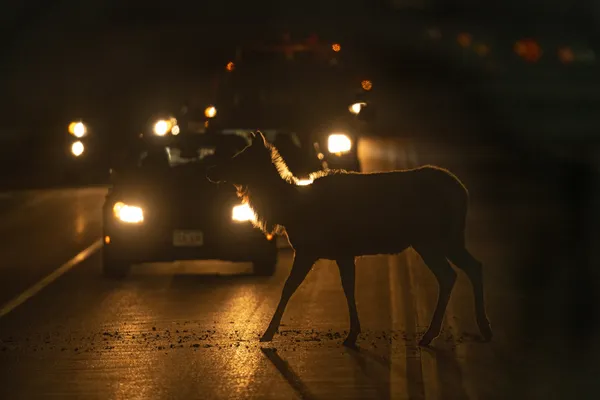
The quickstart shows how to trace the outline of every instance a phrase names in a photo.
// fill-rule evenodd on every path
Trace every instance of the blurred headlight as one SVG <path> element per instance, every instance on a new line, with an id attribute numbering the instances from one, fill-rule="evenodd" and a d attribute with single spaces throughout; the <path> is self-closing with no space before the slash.
<path id="1" fill-rule="evenodd" d="M 357 115 L 359 114 L 362 108 L 362 107 L 366 105 L 366 103 L 362 102 L 358 102 L 353 104 L 349 107 L 349 111 L 354 114 Z"/>
<path id="2" fill-rule="evenodd" d="M 113 207 L 113 211 L 116 218 L 123 222 L 130 223 L 134 223 L 134 224 L 143 222 L 143 212 L 140 207 L 128 205 L 122 202 L 117 202 Z"/>
<path id="3" fill-rule="evenodd" d="M 180 133 L 180 129 L 178 125 L 176 125 L 172 127 L 171 132 L 172 134 L 176 136 L 177 135 Z"/>
<path id="4" fill-rule="evenodd" d="M 155 134 L 159 136 L 164 136 L 170 131 L 171 127 L 171 125 L 169 121 L 165 120 L 160 120 L 155 123 L 154 128 L 154 130 L 153 128 Z"/>
<path id="5" fill-rule="evenodd" d="M 343 134 L 331 134 L 328 138 L 328 148 L 329 152 L 337 154 L 349 152 L 352 148 L 352 141 L 347 135 Z"/>
<path id="6" fill-rule="evenodd" d="M 68 131 L 73 135 L 78 138 L 82 138 L 87 133 L 87 129 L 85 125 L 81 122 L 72 122 L 69 126 Z"/>
<path id="7" fill-rule="evenodd" d="M 84 146 L 82 142 L 81 141 L 77 141 L 72 144 L 71 149 L 72 154 L 76 157 L 78 157 L 83 154 L 84 150 Z"/>
<path id="8" fill-rule="evenodd" d="M 232 220 L 239 222 L 254 221 L 256 220 L 256 215 L 253 211 L 248 204 L 241 204 L 243 205 L 234 206 L 232 210 Z"/>
<path id="9" fill-rule="evenodd" d="M 213 106 L 210 106 L 205 109 L 205 116 L 208 118 L 213 118 L 215 117 L 217 113 L 217 109 Z"/>

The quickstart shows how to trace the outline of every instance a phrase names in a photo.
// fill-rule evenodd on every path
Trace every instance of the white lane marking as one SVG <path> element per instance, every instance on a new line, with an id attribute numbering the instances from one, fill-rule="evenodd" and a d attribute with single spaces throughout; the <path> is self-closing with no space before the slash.
<path id="1" fill-rule="evenodd" d="M 6 315 L 50 284 L 58 278 L 70 270 L 74 267 L 88 258 L 100 248 L 103 240 L 99 239 L 91 245 L 44 278 L 4 305 L 0 310 L 0 318 Z"/>

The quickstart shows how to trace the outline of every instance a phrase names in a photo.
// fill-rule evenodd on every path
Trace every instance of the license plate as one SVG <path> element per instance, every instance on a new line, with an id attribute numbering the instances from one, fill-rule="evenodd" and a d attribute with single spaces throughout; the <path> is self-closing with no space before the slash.
<path id="1" fill-rule="evenodd" d="M 173 233 L 173 245 L 180 247 L 195 247 L 203 245 L 203 232 L 199 231 L 191 231 L 175 230 Z"/>

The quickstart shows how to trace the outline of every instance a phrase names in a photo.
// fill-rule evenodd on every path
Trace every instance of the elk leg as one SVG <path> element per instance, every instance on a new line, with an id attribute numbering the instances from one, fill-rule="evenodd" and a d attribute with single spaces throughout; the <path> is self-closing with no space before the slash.
<path id="1" fill-rule="evenodd" d="M 485 308 L 483 284 L 482 269 L 482 263 L 473 257 L 463 245 L 449 252 L 448 259 L 459 268 L 465 272 L 471 283 L 474 297 L 475 312 L 476 320 L 481 334 L 485 341 L 490 341 L 493 335 L 489 320 L 487 316 Z"/>
<path id="2" fill-rule="evenodd" d="M 336 260 L 340 274 L 342 285 L 348 305 L 350 320 L 350 331 L 344 343 L 345 346 L 354 347 L 357 339 L 361 331 L 359 318 L 355 298 L 355 263 L 354 258 L 345 258 Z"/>
<path id="3" fill-rule="evenodd" d="M 287 304 L 292 296 L 303 281 L 317 259 L 314 258 L 296 255 L 292 267 L 291 271 L 284 285 L 279 303 L 276 310 L 266 331 L 260 339 L 261 342 L 270 342 L 278 329 Z"/>
<path id="4" fill-rule="evenodd" d="M 427 248 L 415 248 L 425 263 L 434 274 L 437 280 L 439 288 L 437 304 L 429 327 L 419 343 L 422 346 L 427 346 L 438 336 L 441 331 L 444 316 L 457 275 L 448 262 L 442 252 Z"/>

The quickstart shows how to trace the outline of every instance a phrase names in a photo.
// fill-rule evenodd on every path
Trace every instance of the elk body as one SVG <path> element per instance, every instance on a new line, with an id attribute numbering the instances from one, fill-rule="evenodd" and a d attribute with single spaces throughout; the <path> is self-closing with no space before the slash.
<path id="1" fill-rule="evenodd" d="M 343 171 L 331 171 L 316 173 L 310 186 L 299 186 L 274 147 L 259 132 L 254 137 L 251 145 L 226 162 L 209 169 L 208 178 L 214 182 L 230 182 L 238 188 L 238 193 L 253 209 L 257 215 L 256 224 L 267 233 L 284 232 L 295 253 L 292 269 L 285 283 L 277 309 L 260 341 L 270 341 L 277 331 L 287 304 L 316 261 L 320 259 L 336 260 L 350 314 L 350 330 L 344 344 L 353 347 L 361 331 L 355 299 L 355 257 L 364 255 L 397 254 L 412 246 L 435 276 L 439 285 L 438 301 L 429 328 L 420 341 L 420 345 L 427 345 L 439 335 L 450 295 L 456 280 L 456 274 L 449 262 L 465 272 L 472 283 L 477 324 L 484 339 L 491 340 L 492 333 L 485 309 L 482 276 L 482 264 L 470 254 L 465 245 L 465 223 L 468 206 L 468 192 L 460 180 L 446 170 L 431 165 L 413 169 L 381 173 L 351 173 Z"/>

